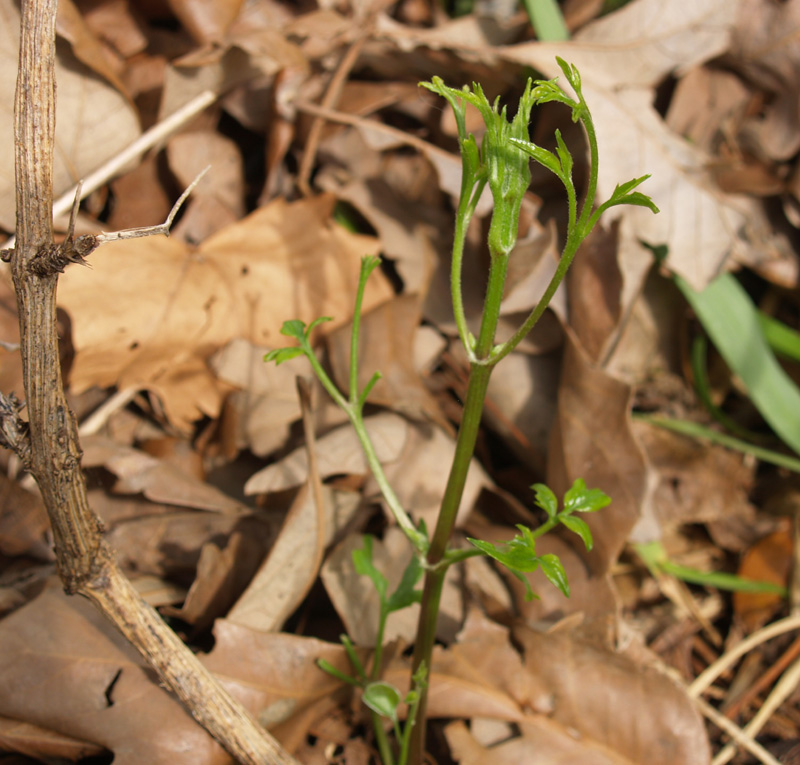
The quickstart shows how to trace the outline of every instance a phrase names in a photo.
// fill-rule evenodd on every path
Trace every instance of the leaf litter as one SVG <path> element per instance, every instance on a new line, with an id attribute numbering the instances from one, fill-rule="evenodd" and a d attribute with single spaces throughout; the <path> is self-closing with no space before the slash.
<path id="1" fill-rule="evenodd" d="M 98 0 L 60 4 L 57 194 L 113 157 L 147 128 L 207 88 L 215 103 L 85 200 L 78 223 L 82 231 L 109 231 L 159 222 L 200 168 L 214 164 L 167 239 L 132 239 L 99 249 L 87 268 L 70 267 L 60 282 L 62 362 L 78 417 L 101 411 L 100 431 L 82 442 L 91 498 L 124 569 L 238 697 L 302 762 L 376 762 L 364 711 L 348 688 L 316 668 L 319 657 L 350 671 L 337 635 L 346 628 L 365 658 L 374 644 L 378 604 L 349 561 L 364 532 L 378 533 L 374 561 L 394 583 L 405 554 L 351 431 L 317 387 L 311 393 L 317 467 L 311 478 L 294 378 L 310 375 L 302 358 L 277 368 L 261 363 L 286 318 L 334 317 L 313 338 L 340 384 L 349 365 L 348 331 L 361 256 L 380 253 L 387 261 L 366 292 L 361 374 L 382 370 L 368 419 L 391 482 L 416 519 L 435 517 L 459 422 L 465 364 L 450 313 L 446 279 L 452 208 L 460 183 L 460 163 L 448 115 L 416 82 L 436 74 L 455 86 L 479 80 L 491 95 L 514 96 L 529 69 L 551 78 L 556 54 L 578 65 L 595 118 L 601 153 L 601 193 L 608 195 L 618 179 L 652 173 L 647 189 L 663 212 L 657 218 L 619 207 L 583 250 L 544 323 L 495 378 L 460 514 L 460 534 L 496 541 L 512 538 L 516 522 L 537 523 L 529 485 L 544 479 L 560 494 L 579 476 L 612 496 L 613 505 L 588 519 L 596 545 L 590 553 L 557 536 L 541 541 L 541 551 L 558 553 L 572 583 L 569 601 L 547 588 L 540 572 L 529 575 L 540 600 L 525 602 L 522 584 L 483 561 L 471 561 L 446 587 L 428 711 L 437 721 L 437 761 L 709 764 L 728 739 L 703 717 L 685 689 L 707 666 L 790 607 L 781 597 L 717 591 L 651 575 L 634 545 L 658 541 L 675 563 L 792 585 L 797 479 L 743 455 L 632 421 L 632 409 L 707 422 L 694 392 L 688 346 L 698 327 L 669 278 L 673 272 L 700 290 L 722 271 L 735 272 L 763 310 L 796 325 L 800 210 L 798 0 L 633 1 L 601 16 L 601 3 L 564 3 L 573 38 L 561 44 L 539 41 L 522 11 L 467 14 L 457 20 L 418 0 L 297 6 L 270 1 L 217 3 L 187 0 L 162 5 Z M 117 762 L 228 762 L 228 757 L 154 681 L 112 629 L 84 604 L 60 595 L 42 511 L 13 460 L 3 457 L 9 478 L 0 494 L 0 752 L 75 761 L 109 751 Z M 537 179 L 528 194 L 504 317 L 529 309 L 549 276 L 563 226 L 563 200 Z M 782 636 L 758 645 L 714 687 L 708 699 L 741 728 L 765 701 L 772 677 L 792 662 L 791 640 Z M 405 689 L 415 615 L 403 610 L 390 621 L 385 677 Z M 765 431 L 739 383 L 713 355 L 714 395 L 745 426 Z M 467 317 L 479 314 L 483 285 L 485 200 L 467 243 Z M 18 10 L 0 2 L 6 39 L 0 128 L 10 141 Z M 800 720 L 790 699 L 753 736 L 779 753 L 800 738 Z M 13 295 L 3 292 L 3 392 L 21 391 Z M 11 153 L 0 167 L 0 228 L 14 234 Z M 544 143 L 559 117 L 545 109 L 531 130 Z M 148 451 L 169 436 L 181 449 Z M 313 481 L 321 482 L 322 508 L 313 500 Z"/>

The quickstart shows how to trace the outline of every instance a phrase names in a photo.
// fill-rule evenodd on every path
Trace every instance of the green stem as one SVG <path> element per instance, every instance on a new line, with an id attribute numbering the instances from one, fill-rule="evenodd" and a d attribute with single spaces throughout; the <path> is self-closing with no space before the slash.
<path id="1" fill-rule="evenodd" d="M 470 463 L 474 450 L 481 419 L 481 415 L 492 367 L 475 364 L 471 369 L 462 422 L 460 427 L 450 474 L 427 558 L 428 568 L 426 572 L 418 630 L 415 646 L 412 671 L 416 672 L 422 663 L 430 668 L 442 588 L 447 566 L 438 566 L 444 557 L 455 522 L 462 496 Z M 411 763 L 419 765 L 423 758 L 426 727 L 427 688 L 421 689 L 417 723 L 412 733 L 411 748 Z"/>
<path id="2" fill-rule="evenodd" d="M 371 715 L 375 737 L 381 760 L 382 765 L 394 765 L 394 759 L 390 743 L 386 732 L 384 728 L 381 715 L 374 711 L 371 711 Z"/>
<path id="3" fill-rule="evenodd" d="M 426 541 L 424 537 L 415 527 L 389 482 L 384 472 L 363 420 L 359 413 L 354 410 L 346 401 L 343 407 L 353 426 L 360 443 L 370 469 L 395 520 L 411 542 L 418 553 L 424 553 L 426 549 Z"/>
<path id="4" fill-rule="evenodd" d="M 446 569 L 434 569 L 426 572 L 417 637 L 415 647 L 412 673 L 416 672 L 424 661 L 426 667 L 431 667 L 430 661 L 436 633 L 437 621 L 444 579 L 446 573 Z M 416 721 L 412 729 L 409 752 L 411 765 L 420 765 L 424 762 L 427 714 L 427 685 L 420 690 Z"/>
<path id="5" fill-rule="evenodd" d="M 379 618 L 375 649 L 373 659 L 373 665 L 370 674 L 370 680 L 374 682 L 378 680 L 382 658 L 383 639 L 384 635 L 386 622 L 388 617 L 388 612 L 385 601 L 381 599 Z"/>
<path id="6" fill-rule="evenodd" d="M 455 321 L 462 344 L 468 354 L 472 352 L 469 340 L 469 332 L 463 303 L 462 284 L 462 273 L 463 257 L 466 235 L 472 215 L 468 214 L 469 198 L 462 195 L 456 219 L 451 265 L 451 296 Z"/>

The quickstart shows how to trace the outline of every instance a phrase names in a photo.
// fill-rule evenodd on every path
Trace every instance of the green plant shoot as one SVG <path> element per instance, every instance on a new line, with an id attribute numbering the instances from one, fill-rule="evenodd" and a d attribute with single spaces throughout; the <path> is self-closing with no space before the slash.
<path id="1" fill-rule="evenodd" d="M 380 262 L 371 256 L 363 260 L 356 299 L 351 339 L 349 396 L 340 393 L 317 358 L 310 343 L 310 334 L 324 319 L 318 319 L 307 328 L 298 320 L 284 323 L 282 333 L 299 341 L 297 347 L 272 350 L 265 359 L 280 362 L 301 354 L 306 354 L 322 384 L 353 424 L 371 469 L 395 520 L 413 545 L 420 569 L 425 575 L 412 670 L 412 691 L 406 698 L 408 718 L 402 731 L 396 718 L 400 695 L 375 678 L 367 679 L 351 643 L 349 653 L 358 677 L 341 679 L 367 689 L 365 701 L 374 713 L 391 719 L 400 746 L 399 765 L 421 765 L 424 757 L 427 670 L 430 666 L 444 576 L 449 566 L 474 555 L 488 555 L 525 581 L 523 574 L 539 568 L 565 594 L 570 593 L 563 567 L 555 555 L 536 555 L 535 540 L 559 524 L 581 537 L 588 549 L 593 542 L 588 525 L 575 514 L 596 511 L 610 503 L 608 496 L 578 480 L 565 495 L 561 511 L 552 491 L 542 484 L 535 484 L 536 501 L 548 518 L 536 532 L 520 525 L 518 537 L 499 545 L 472 539 L 473 549 L 450 548 L 450 541 L 476 442 L 489 380 L 494 367 L 518 346 L 543 315 L 582 243 L 607 208 L 625 204 L 647 207 L 656 214 L 659 210 L 649 197 L 636 190 L 649 176 L 642 176 L 618 185 L 608 199 L 595 208 L 599 153 L 591 113 L 583 95 L 578 69 L 557 57 L 559 65 L 575 96 L 564 90 L 556 79 L 528 81 L 513 120 L 508 118 L 506 107 L 490 103 L 479 84 L 459 89 L 448 87 L 438 76 L 420 85 L 448 100 L 456 119 L 462 163 L 462 183 L 456 215 L 451 265 L 451 295 L 456 326 L 470 365 L 469 381 L 451 469 L 434 530 L 430 540 L 424 528 L 417 528 L 389 485 L 364 426 L 362 409 L 380 374 L 376 372 L 363 389 L 358 388 L 358 351 L 362 302 L 367 278 Z M 497 343 L 495 337 L 504 293 L 508 262 L 517 242 L 520 208 L 531 178 L 529 163 L 531 158 L 553 173 L 565 187 L 568 207 L 567 236 L 556 271 L 540 300 L 509 340 Z M 483 308 L 477 337 L 468 328 L 462 292 L 462 265 L 467 232 L 481 194 L 488 184 L 494 203 L 488 234 L 489 268 Z M 530 142 L 527 128 L 534 105 L 556 101 L 570 108 L 573 121 L 584 125 L 589 151 L 589 174 L 586 192 L 581 204 L 572 178 L 573 156 L 557 130 L 555 153 Z M 371 547 L 365 542 L 364 554 L 356 559 L 356 566 L 372 580 L 380 595 L 382 621 L 391 602 L 398 605 L 412 601 L 413 584 L 401 585 L 396 601 L 386 597 L 386 583 L 371 565 Z M 487 126 L 480 145 L 466 129 L 466 104 L 476 106 Z M 376 739 L 385 765 L 395 765 L 391 749 L 376 723 Z"/>

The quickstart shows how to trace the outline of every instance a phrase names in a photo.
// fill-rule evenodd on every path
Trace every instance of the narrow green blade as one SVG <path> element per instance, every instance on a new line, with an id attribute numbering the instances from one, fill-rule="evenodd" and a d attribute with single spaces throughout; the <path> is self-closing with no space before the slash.
<path id="1" fill-rule="evenodd" d="M 755 406 L 775 432 L 791 449 L 800 455 L 800 391 L 778 362 L 765 340 L 761 327 L 758 311 L 739 282 L 731 274 L 722 274 L 702 292 L 695 292 L 681 277 L 675 276 L 676 283 L 693 309 L 730 369 L 742 380 Z"/>

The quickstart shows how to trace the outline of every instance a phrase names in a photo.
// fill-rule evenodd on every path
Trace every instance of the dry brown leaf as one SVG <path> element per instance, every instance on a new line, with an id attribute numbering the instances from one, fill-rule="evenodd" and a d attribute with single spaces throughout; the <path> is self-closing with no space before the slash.
<path id="1" fill-rule="evenodd" d="M 622 762 L 653 765 L 709 765 L 710 747 L 702 718 L 684 689 L 667 676 L 652 668 L 635 664 L 625 657 L 562 633 L 542 634 L 527 628 L 517 628 L 513 634 L 524 649 L 525 667 L 538 687 L 552 699 L 551 720 L 567 730 L 578 730 L 582 741 L 594 748 L 614 752 Z"/>
<path id="2" fill-rule="evenodd" d="M 293 501 L 280 532 L 266 559 L 244 592 L 227 615 L 229 621 L 238 625 L 264 632 L 279 630 L 290 615 L 299 605 L 317 578 L 324 548 L 330 543 L 334 529 L 333 498 L 329 487 L 322 487 L 323 507 L 318 508 L 308 484 L 304 484 Z"/>
<path id="3" fill-rule="evenodd" d="M 17 481 L 13 481 L 5 475 L 0 474 L 0 553 L 8 557 L 26 554 L 46 560 L 53 560 L 52 548 L 46 537 L 49 530 L 49 520 L 45 509 L 39 496 L 23 489 Z"/>
<path id="4" fill-rule="evenodd" d="M 583 765 L 637 765 L 630 760 L 607 750 L 604 746 L 580 739 L 576 740 L 572 732 L 544 718 L 518 723 L 520 735 L 490 747 L 481 744 L 463 721 L 457 721 L 448 725 L 444 731 L 453 757 L 463 765 L 525 765 L 534 762 L 538 765 L 572 765 L 577 762 Z"/>
<path id="5" fill-rule="evenodd" d="M 45 760 L 49 758 L 77 761 L 87 757 L 96 757 L 107 753 L 103 747 L 83 741 L 28 723 L 0 717 L 0 751 L 20 753 L 39 760 Z"/>
<path id="6" fill-rule="evenodd" d="M 180 608 L 164 608 L 165 615 L 176 616 L 191 625 L 197 630 L 204 630 L 210 627 L 216 618 L 226 615 L 253 577 L 262 558 L 263 549 L 246 540 L 241 532 L 236 531 L 229 536 L 226 546 L 221 548 L 216 542 L 208 542 L 202 547 L 197 565 L 197 574 Z"/>
<path id="7" fill-rule="evenodd" d="M 248 708 L 262 724 L 272 726 L 284 721 L 321 700 L 328 701 L 344 684 L 320 669 L 316 663 L 318 659 L 324 659 L 345 674 L 351 671 L 348 658 L 342 646 L 315 639 L 280 633 L 266 633 L 254 630 L 220 619 L 214 625 L 215 648 L 204 658 L 204 663 Z"/>
<path id="8" fill-rule="evenodd" d="M 245 212 L 244 197 L 244 171 L 241 153 L 232 140 L 212 130 L 198 130 L 181 134 L 171 139 L 167 146 L 167 155 L 170 167 L 182 188 L 187 188 L 204 169 L 210 166 L 210 171 L 193 190 L 190 204 L 179 222 L 171 232 L 171 236 L 178 236 L 191 244 L 198 244 L 206 240 L 210 235 L 242 218 Z"/>
<path id="9" fill-rule="evenodd" d="M 248 508 L 217 489 L 164 460 L 159 459 L 139 450 L 116 443 L 101 436 L 90 436 L 83 440 L 84 455 L 82 463 L 85 468 L 103 466 L 119 479 L 114 486 L 114 492 L 125 494 L 142 493 L 152 501 L 218 513 L 236 515 L 248 512 Z"/>
<path id="10" fill-rule="evenodd" d="M 70 42 L 75 57 L 98 74 L 103 77 L 121 93 L 128 96 L 127 92 L 118 72 L 111 64 L 110 58 L 104 50 L 102 45 L 88 25 L 78 9 L 71 0 L 66 0 L 58 4 L 56 22 L 56 30 L 58 34 Z"/>
<path id="11" fill-rule="evenodd" d="M 734 125 L 740 124 L 753 97 L 752 90 L 733 73 L 702 66 L 689 72 L 678 81 L 666 117 L 667 126 L 707 152 L 712 152 L 723 128 L 728 132 L 732 120 Z"/>
<path id="12" fill-rule="evenodd" d="M 773 159 L 786 160 L 796 153 L 800 145 L 800 131 L 797 127 L 797 115 L 800 104 L 800 50 L 797 41 L 800 30 L 800 4 L 794 0 L 778 4 L 761 0 L 739 0 L 739 10 L 728 61 L 734 69 L 742 72 L 749 80 L 758 84 L 770 94 L 762 113 L 752 118 L 747 128 L 760 150 Z"/>
<path id="13" fill-rule="evenodd" d="M 114 205 L 106 225 L 109 231 L 114 231 L 148 225 L 158 225 L 165 220 L 170 211 L 172 204 L 159 179 L 159 167 L 158 158 L 154 155 L 148 155 L 134 169 L 113 181 L 111 187 L 114 198 Z"/>
<path id="14" fill-rule="evenodd" d="M 59 47 L 56 63 L 56 78 L 58 82 L 58 95 L 56 111 L 56 148 L 54 156 L 54 191 L 56 195 L 64 192 L 79 179 L 86 176 L 138 137 L 140 133 L 137 117 L 123 95 L 91 73 L 68 49 Z M 18 59 L 19 14 L 17 4 L 11 0 L 1 0 L 0 6 L 0 134 L 8 147 L 13 133 L 13 109 Z M 5 150 L 0 156 L 0 227 L 11 233 L 15 227 L 14 153 Z"/>
<path id="15" fill-rule="evenodd" d="M 137 497 L 119 498 L 97 489 L 89 493 L 90 504 L 102 519 L 107 529 L 107 540 L 116 553 L 119 564 L 128 572 L 175 577 L 187 583 L 194 579 L 201 550 L 209 541 L 221 546 L 233 533 L 240 532 L 249 548 L 243 558 L 261 560 L 277 534 L 279 520 L 272 514 L 262 514 L 258 517 L 190 511 L 177 511 L 174 507 L 152 503 Z"/>
<path id="16" fill-rule="evenodd" d="M 211 765 L 231 762 L 230 758 L 175 700 L 154 682 L 131 647 L 86 600 L 65 596 L 56 585 L 0 622 L 0 668 L 4 681 L 0 686 L 0 714 L 30 723 L 101 746 L 115 753 L 114 761 L 122 765 L 175 765 L 179 763 Z"/>
<path id="17" fill-rule="evenodd" d="M 659 482 L 653 495 L 654 506 L 662 530 L 673 530 L 680 525 L 694 523 L 719 523 L 733 527 L 741 526 L 745 529 L 755 522 L 755 512 L 748 499 L 754 480 L 755 464 L 748 465 L 740 453 L 700 441 L 642 422 L 633 422 L 633 431 L 644 448 L 650 463 L 659 476 Z"/>
<path id="18" fill-rule="evenodd" d="M 594 361 L 602 364 L 609 341 L 616 339 L 616 333 L 621 317 L 622 276 L 617 260 L 617 247 L 616 226 L 612 226 L 611 230 L 596 227 L 582 245 L 568 275 L 569 292 L 571 299 L 569 305 L 569 323 L 588 355 Z"/>
<path id="19" fill-rule="evenodd" d="M 605 370 L 617 378 L 647 391 L 654 390 L 653 379 L 662 374 L 660 385 L 664 382 L 664 374 L 678 374 L 681 370 L 683 331 L 686 306 L 674 282 L 653 269 L 645 281 L 642 291 L 633 304 L 616 337 L 617 342 L 604 361 Z M 686 388 L 681 382 L 673 393 L 677 396 Z"/>
<path id="20" fill-rule="evenodd" d="M 183 428 L 202 414 L 218 415 L 223 393 L 206 366 L 206 359 L 232 339 L 241 336 L 261 345 L 282 346 L 286 340 L 278 333 L 284 320 L 299 318 L 307 323 L 325 314 L 334 317 L 333 327 L 347 320 L 351 313 L 362 256 L 375 252 L 374 239 L 349 233 L 329 220 L 335 199 L 325 196 L 289 204 L 280 199 L 210 237 L 194 252 L 176 240 L 159 237 L 118 241 L 101 249 L 92 257 L 92 269 L 70 268 L 59 283 L 59 304 L 70 313 L 76 355 L 71 377 L 72 391 L 77 393 L 92 386 L 146 387 L 159 395 L 171 420 Z M 364 305 L 368 310 L 389 297 L 391 290 L 385 278 L 375 273 L 368 283 Z"/>
<path id="21" fill-rule="evenodd" d="M 739 576 L 758 581 L 768 582 L 784 587 L 788 586 L 794 558 L 792 535 L 785 530 L 781 530 L 760 539 L 744 555 L 737 572 Z M 748 632 L 752 632 L 767 622 L 784 603 L 785 597 L 775 593 L 759 593 L 733 592 L 734 613 L 743 623 Z"/>
<path id="22" fill-rule="evenodd" d="M 382 170 L 377 161 L 377 174 L 364 180 L 353 181 L 345 186 L 337 185 L 335 192 L 339 198 L 348 201 L 365 217 L 378 233 L 381 240 L 383 253 L 394 261 L 398 272 L 403 281 L 405 294 L 423 295 L 427 289 L 437 257 L 436 247 L 437 242 L 431 229 L 432 221 L 426 220 L 435 216 L 438 211 L 403 198 L 380 177 Z M 355 152 L 349 151 L 348 169 L 353 173 L 355 164 L 370 156 L 370 152 L 364 150 L 363 145 Z M 351 131 L 348 136 L 355 137 L 361 144 L 361 139 Z"/>
<path id="23" fill-rule="evenodd" d="M 170 7 L 182 24 L 197 42 L 205 44 L 221 42 L 230 26 L 236 18 L 244 4 L 244 0 L 168 0 Z"/>

